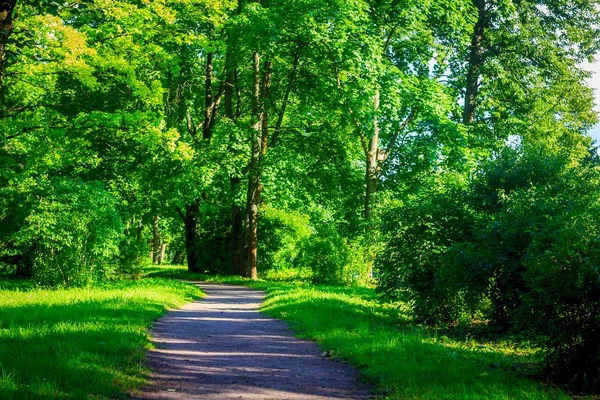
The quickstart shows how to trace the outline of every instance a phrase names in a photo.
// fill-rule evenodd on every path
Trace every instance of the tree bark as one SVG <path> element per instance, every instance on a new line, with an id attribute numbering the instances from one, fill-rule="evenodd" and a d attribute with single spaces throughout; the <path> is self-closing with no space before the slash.
<path id="1" fill-rule="evenodd" d="M 465 92 L 465 96 L 463 114 L 463 124 L 470 124 L 474 122 L 477 103 L 477 98 L 479 90 L 479 84 L 480 70 L 483 60 L 483 46 L 484 32 L 487 23 L 485 14 L 486 0 L 472 0 L 478 12 L 478 19 L 474 27 L 471 41 L 469 62 Z"/>
<path id="2" fill-rule="evenodd" d="M 242 207 L 233 202 L 231 209 L 232 224 L 231 239 L 231 263 L 232 273 L 237 275 L 244 276 L 246 275 L 246 268 L 247 262 L 244 256 L 244 234 L 242 214 Z M 232 178 L 230 182 L 232 186 L 232 193 L 236 193 L 239 189 L 240 182 L 240 178 Z"/>
<path id="3" fill-rule="evenodd" d="M 379 134 L 380 130 L 377 113 L 380 105 L 380 94 L 378 89 L 374 96 L 374 110 L 375 114 L 373 122 L 373 134 L 369 141 L 368 151 L 366 155 L 366 188 L 364 210 L 364 217 L 367 222 L 372 218 L 372 208 L 371 206 L 373 193 L 377 192 L 379 168 L 378 156 L 379 146 Z"/>
<path id="4" fill-rule="evenodd" d="M 161 245 L 159 261 L 158 259 L 158 265 L 162 264 L 162 262 L 164 259 L 167 245 L 168 244 L 163 242 Z"/>
<path id="5" fill-rule="evenodd" d="M 252 279 L 257 279 L 257 247 L 258 207 L 260 199 L 260 185 L 259 178 L 260 160 L 262 152 L 261 147 L 263 130 L 260 91 L 260 58 L 257 52 L 253 52 L 253 59 L 254 78 L 252 92 L 252 131 L 253 129 L 251 157 L 249 168 L 249 173 L 247 193 L 246 218 L 247 222 L 247 236 L 246 240 L 248 249 L 247 260 L 246 276 Z"/>
<path id="6" fill-rule="evenodd" d="M 213 77 L 213 53 L 208 52 L 207 57 L 206 69 L 205 78 L 205 113 L 203 127 L 203 139 L 210 140 L 212 136 L 212 128 L 211 124 L 212 120 L 213 105 L 212 85 Z"/>
<path id="7" fill-rule="evenodd" d="M 236 71 L 234 60 L 234 56 L 233 49 L 229 48 L 226 54 L 226 68 L 225 89 L 224 96 L 225 116 L 232 121 L 235 121 L 234 100 L 235 77 Z"/>
<path id="8" fill-rule="evenodd" d="M 236 201 L 240 189 L 241 179 L 237 176 L 230 175 L 231 211 L 231 232 L 230 241 L 231 263 L 231 273 L 236 275 L 245 276 L 247 263 L 244 250 L 245 239 L 245 235 L 242 215 L 244 210 Z M 235 123 L 239 114 L 235 110 L 239 110 L 239 96 L 236 95 L 236 81 L 237 68 L 235 60 L 233 39 L 229 38 L 229 44 L 225 59 L 226 67 L 225 92 L 224 93 L 225 117 Z M 237 156 L 237 151 L 230 146 L 229 151 Z M 241 10 L 242 2 L 238 0 L 238 14 Z M 235 139 L 230 135 L 230 145 Z"/>
<path id="9" fill-rule="evenodd" d="M 172 259 L 172 263 L 177 265 L 185 263 L 184 262 L 184 260 L 185 256 L 184 251 L 177 250 L 174 254 L 173 258 Z"/>
<path id="10" fill-rule="evenodd" d="M 153 239 L 152 244 L 153 242 L 153 248 L 152 257 L 154 265 L 160 265 L 161 244 L 162 246 L 160 233 L 159 224 L 160 217 L 156 214 L 153 219 Z"/>
<path id="11" fill-rule="evenodd" d="M 199 200 L 186 206 L 185 221 L 186 247 L 187 263 L 189 272 L 201 272 L 198 264 L 197 241 L 198 218 L 199 214 Z"/>

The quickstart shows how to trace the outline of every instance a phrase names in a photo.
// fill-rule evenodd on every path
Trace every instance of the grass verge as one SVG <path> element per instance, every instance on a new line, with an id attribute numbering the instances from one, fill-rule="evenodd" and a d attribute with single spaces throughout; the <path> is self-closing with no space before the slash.
<path id="1" fill-rule="evenodd" d="M 145 369 L 143 363 L 146 349 L 150 346 L 148 331 L 151 322 L 163 314 L 167 309 L 177 307 L 202 295 L 197 288 L 180 282 L 161 279 L 145 279 L 140 281 L 123 282 L 92 288 L 52 290 L 34 288 L 26 282 L 12 281 L 0 281 L 0 399 L 86 399 L 127 398 L 126 392 L 137 388 L 144 383 Z"/>
<path id="2" fill-rule="evenodd" d="M 150 270 L 148 275 L 187 279 L 194 279 L 225 283 L 243 284 L 268 291 L 268 296 L 262 308 L 266 314 L 286 321 L 299 337 L 317 341 L 323 350 L 333 350 L 333 355 L 348 361 L 358 367 L 366 380 L 372 383 L 380 399 L 492 399 L 496 400 L 529 399 L 570 399 L 569 394 L 523 376 L 523 369 L 539 360 L 539 350 L 522 344 L 518 345 L 508 342 L 477 342 L 473 340 L 457 340 L 444 336 L 439 332 L 425 329 L 412 323 L 402 304 L 386 304 L 379 301 L 373 290 L 362 288 L 330 287 L 272 282 L 253 282 L 236 277 L 222 277 L 188 273 L 183 267 L 170 266 Z"/>

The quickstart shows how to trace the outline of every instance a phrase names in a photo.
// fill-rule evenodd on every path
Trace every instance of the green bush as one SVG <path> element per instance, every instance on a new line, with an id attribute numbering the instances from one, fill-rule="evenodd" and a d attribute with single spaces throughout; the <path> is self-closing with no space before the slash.
<path id="1" fill-rule="evenodd" d="M 309 267 L 312 271 L 312 277 L 313 283 L 320 284 L 339 284 L 343 282 L 343 269 L 349 258 L 348 250 L 342 237 L 335 228 L 324 224 L 319 231 L 304 240 L 301 246 L 301 251 L 298 263 L 302 266 Z"/>
<path id="2" fill-rule="evenodd" d="M 134 279 L 139 279 L 144 268 L 151 264 L 151 259 L 148 255 L 151 250 L 150 244 L 146 241 L 140 240 L 136 237 L 132 235 L 126 235 L 119 244 L 119 261 L 117 273 L 121 276 Z"/>
<path id="3" fill-rule="evenodd" d="M 424 192 L 407 198 L 404 204 L 388 210 L 383 216 L 383 231 L 387 239 L 383 250 L 377 258 L 378 291 L 391 298 L 400 298 L 410 301 L 416 320 L 430 324 L 437 323 L 445 324 L 457 321 L 465 310 L 465 305 L 455 285 L 455 281 L 448 271 L 448 253 L 452 245 L 467 240 L 475 223 L 475 216 L 464 202 L 464 189 L 450 177 L 441 177 Z"/>
<path id="4" fill-rule="evenodd" d="M 489 320 L 489 326 L 503 332 L 511 331 L 526 335 L 543 343 L 546 349 L 546 370 L 552 379 L 569 385 L 571 389 L 579 391 L 600 391 L 600 385 L 600 254 L 600 167 L 529 149 L 509 149 L 488 163 L 463 189 L 446 181 L 413 199 L 408 199 L 402 207 L 390 210 L 384 224 L 389 239 L 378 261 L 380 280 L 379 289 L 389 296 L 408 295 L 417 319 L 432 323 L 451 322 L 478 314 L 480 320 Z"/>
<path id="5" fill-rule="evenodd" d="M 258 266 L 265 274 L 265 278 L 279 280 L 305 280 L 311 278 L 311 270 L 298 263 L 298 258 L 303 241 L 310 237 L 311 233 L 308 215 L 270 207 L 263 207 L 261 211 L 258 236 L 261 246 L 258 252 Z"/>
<path id="6" fill-rule="evenodd" d="M 87 183 L 74 179 L 57 179 L 52 181 L 46 192 L 38 196 L 38 201 L 34 203 L 21 228 L 13 236 L 13 243 L 26 255 L 31 259 L 33 277 L 38 284 L 69 286 L 86 284 L 98 279 L 114 275 L 119 267 L 117 258 L 123 227 L 116 206 L 116 200 L 98 183 Z"/>

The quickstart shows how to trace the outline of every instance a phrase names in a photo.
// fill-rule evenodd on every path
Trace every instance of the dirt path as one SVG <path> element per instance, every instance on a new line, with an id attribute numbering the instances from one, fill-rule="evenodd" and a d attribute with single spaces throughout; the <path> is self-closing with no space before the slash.
<path id="1" fill-rule="evenodd" d="M 348 365 L 321 356 L 316 343 L 296 339 L 284 323 L 265 316 L 257 311 L 264 298 L 265 293 L 242 287 L 197 283 L 207 295 L 204 299 L 189 304 L 178 310 L 169 313 L 155 324 L 152 334 L 156 349 L 149 352 L 149 366 L 154 372 L 151 377 L 152 384 L 136 395 L 137 399 L 364 399 L 370 398 L 366 387 L 358 383 L 356 372 Z"/>

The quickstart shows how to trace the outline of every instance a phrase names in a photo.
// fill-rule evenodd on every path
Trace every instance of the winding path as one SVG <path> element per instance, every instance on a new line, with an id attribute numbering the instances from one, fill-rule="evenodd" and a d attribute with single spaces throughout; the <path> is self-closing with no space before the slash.
<path id="1" fill-rule="evenodd" d="M 156 349 L 149 351 L 148 362 L 153 372 L 150 378 L 151 384 L 136 394 L 136 399 L 298 399 L 306 400 L 327 399 L 370 399 L 368 389 L 359 383 L 356 371 L 348 365 L 328 358 L 320 357 L 320 351 L 315 343 L 296 339 L 284 323 L 261 314 L 258 310 L 265 296 L 264 292 L 249 289 L 244 287 L 196 283 L 207 294 L 204 299 L 191 303 L 178 310 L 172 311 L 155 323 L 152 334 Z"/>

